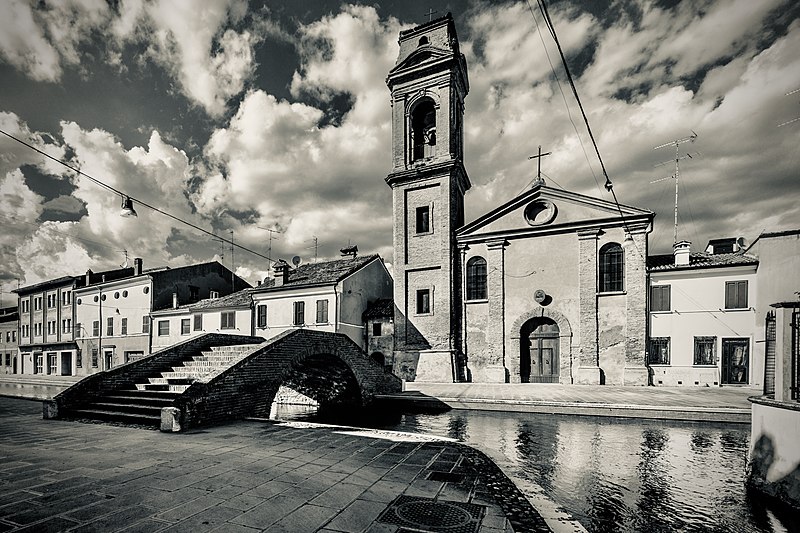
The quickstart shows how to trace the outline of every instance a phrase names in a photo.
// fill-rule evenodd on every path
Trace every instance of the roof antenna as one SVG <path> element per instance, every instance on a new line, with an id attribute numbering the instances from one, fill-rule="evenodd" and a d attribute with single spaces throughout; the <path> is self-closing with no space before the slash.
<path id="1" fill-rule="evenodd" d="M 679 173 L 679 161 L 687 158 L 691 159 L 693 156 L 687 153 L 685 156 L 679 156 L 679 146 L 687 142 L 694 143 L 698 136 L 692 129 L 692 135 L 681 139 L 677 139 L 654 147 L 654 150 L 670 146 L 675 146 L 675 171 L 673 175 L 650 182 L 653 183 L 671 178 L 675 180 L 674 224 L 674 232 L 673 245 L 678 242 L 678 195 Z M 670 163 L 674 160 L 668 160 L 655 165 L 657 167 Z"/>
<path id="2" fill-rule="evenodd" d="M 122 250 L 123 254 L 124 252 L 125 261 L 123 265 L 120 266 L 123 268 L 128 268 L 129 264 L 129 255 L 127 250 Z"/>

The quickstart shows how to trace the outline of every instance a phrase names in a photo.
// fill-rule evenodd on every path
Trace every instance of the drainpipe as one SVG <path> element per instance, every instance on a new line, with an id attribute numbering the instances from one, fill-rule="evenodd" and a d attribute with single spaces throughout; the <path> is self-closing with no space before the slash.
<path id="1" fill-rule="evenodd" d="M 98 303 L 99 301 L 99 327 L 98 350 L 99 351 L 98 355 L 103 363 L 102 367 L 105 367 L 105 359 L 102 344 L 103 319 L 102 314 L 102 285 L 99 288 Z M 104 370 L 108 370 L 106 367 Z"/>

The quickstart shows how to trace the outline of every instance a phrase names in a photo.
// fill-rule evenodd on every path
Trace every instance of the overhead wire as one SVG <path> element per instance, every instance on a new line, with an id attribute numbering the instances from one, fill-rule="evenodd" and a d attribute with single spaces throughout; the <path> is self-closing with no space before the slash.
<path id="1" fill-rule="evenodd" d="M 529 0 L 526 0 L 528 7 L 536 26 L 539 37 L 546 55 L 547 59 L 565 105 L 568 117 L 573 127 L 582 150 L 588 166 L 596 184 L 598 191 L 602 193 L 602 190 L 593 167 L 590 161 L 581 136 L 574 121 L 561 83 L 551 59 L 543 38 L 538 21 L 534 13 Z M 553 29 L 551 29 L 551 36 L 555 37 Z"/>
<path id="2" fill-rule="evenodd" d="M 237 243 L 232 240 L 223 237 L 156 207 L 115 188 L 89 175 L 77 168 L 57 158 L 52 156 L 32 145 L 0 129 L 0 133 L 35 151 L 41 155 L 60 164 L 78 174 L 85 177 L 94 183 L 121 196 L 136 202 L 143 206 L 148 208 L 203 233 L 215 238 L 220 239 L 229 244 L 259 257 L 272 261 L 273 260 L 269 257 Z"/>

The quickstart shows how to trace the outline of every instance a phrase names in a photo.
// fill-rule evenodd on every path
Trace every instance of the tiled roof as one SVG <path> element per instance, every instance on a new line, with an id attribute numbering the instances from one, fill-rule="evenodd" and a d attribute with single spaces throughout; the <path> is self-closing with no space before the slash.
<path id="1" fill-rule="evenodd" d="M 19 288 L 12 291 L 11 292 L 22 294 L 59 286 L 75 282 L 76 277 L 70 276 L 64 276 L 62 277 L 41 282 L 31 285 Z"/>
<path id="2" fill-rule="evenodd" d="M 748 254 L 738 253 L 713 254 L 705 252 L 695 252 L 690 254 L 689 261 L 689 265 L 683 265 L 675 266 L 673 254 L 654 255 L 647 258 L 647 270 L 654 271 L 680 270 L 722 267 L 728 266 L 757 265 L 759 260 L 754 256 Z"/>
<path id="3" fill-rule="evenodd" d="M 255 288 L 256 291 L 265 290 L 279 290 L 285 288 L 296 288 L 308 286 L 335 284 L 363 267 L 374 259 L 379 258 L 377 253 L 363 256 L 316 263 L 309 263 L 290 270 L 288 281 L 278 287 L 274 286 L 275 278 L 269 278 L 260 286 Z"/>
<path id="4" fill-rule="evenodd" d="M 374 318 L 394 317 L 394 303 L 393 299 L 379 299 L 369 304 L 366 310 L 363 314 L 363 319 Z"/>
<path id="5" fill-rule="evenodd" d="M 251 302 L 251 293 L 253 289 L 248 288 L 238 292 L 216 298 L 203 299 L 195 303 L 183 305 L 179 306 L 179 309 L 189 310 L 194 311 L 199 310 L 238 307 L 248 307 Z"/>

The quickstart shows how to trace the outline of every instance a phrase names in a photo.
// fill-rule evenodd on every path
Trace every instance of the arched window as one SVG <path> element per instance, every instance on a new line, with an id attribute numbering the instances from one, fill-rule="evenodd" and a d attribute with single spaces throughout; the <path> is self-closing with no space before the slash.
<path id="1" fill-rule="evenodd" d="M 481 257 L 473 257 L 467 261 L 466 273 L 467 283 L 467 300 L 483 300 L 487 299 L 487 267 L 486 260 Z"/>
<path id="2" fill-rule="evenodd" d="M 427 36 L 424 36 L 419 39 L 418 46 L 421 46 L 429 44 L 429 40 L 428 40 Z"/>
<path id="3" fill-rule="evenodd" d="M 624 290 L 624 254 L 623 249 L 619 243 L 609 243 L 601 247 L 599 254 L 599 292 L 618 292 Z"/>
<path id="4" fill-rule="evenodd" d="M 414 108 L 411 118 L 412 152 L 412 161 L 435 156 L 436 151 L 436 109 L 433 101 L 429 99 L 425 99 Z"/>

